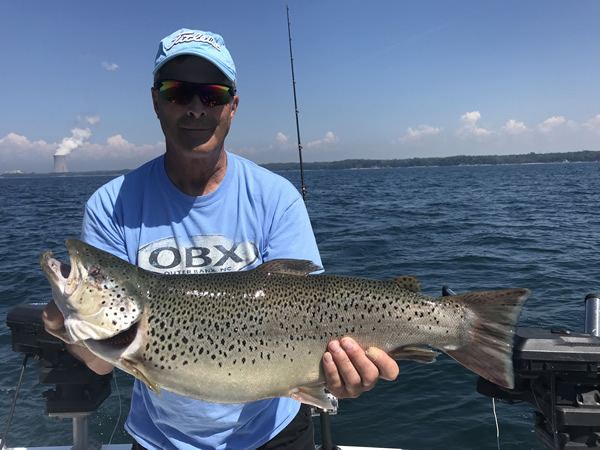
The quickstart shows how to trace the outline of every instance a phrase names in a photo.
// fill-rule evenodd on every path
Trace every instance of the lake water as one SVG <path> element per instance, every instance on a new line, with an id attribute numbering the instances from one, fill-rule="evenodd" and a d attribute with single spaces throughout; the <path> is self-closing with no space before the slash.
<path id="1" fill-rule="evenodd" d="M 585 295 L 600 290 L 599 250 L 600 220 L 598 189 L 600 182 L 600 163 L 572 164 L 354 170 L 306 172 L 307 202 L 326 272 L 380 279 L 412 274 L 420 278 L 424 295 L 439 296 L 443 285 L 449 285 L 455 292 L 521 287 L 533 290 L 520 319 L 521 326 L 583 330 Z M 491 399 L 476 393 L 476 376 L 443 354 L 434 365 L 400 362 L 400 377 L 394 382 L 380 382 L 375 389 L 354 400 L 341 400 L 339 415 L 332 417 L 332 434 L 336 444 L 427 449 L 435 448 L 496 449 L 496 430 Z M 111 178 L 106 176 L 0 178 L 0 426 L 3 430 L 14 393 L 23 356 L 11 352 L 10 333 L 5 324 L 6 313 L 18 303 L 47 301 L 51 295 L 48 284 L 37 262 L 40 252 L 51 249 L 60 260 L 66 260 L 65 238 L 78 236 L 84 202 L 95 189 Z M 38 367 L 29 362 L 7 445 L 64 445 L 72 442 L 70 423 L 45 416 L 42 392 L 49 388 L 38 383 Z M 90 437 L 106 443 L 117 425 L 113 443 L 129 441 L 123 428 L 130 397 L 131 376 L 117 370 L 120 397 L 113 384 L 113 393 L 90 420 Z M 533 408 L 530 404 L 510 405 L 496 403 L 500 432 L 500 444 L 503 449 L 543 449 L 533 432 Z M 298 185 L 298 172 L 281 173 Z"/>

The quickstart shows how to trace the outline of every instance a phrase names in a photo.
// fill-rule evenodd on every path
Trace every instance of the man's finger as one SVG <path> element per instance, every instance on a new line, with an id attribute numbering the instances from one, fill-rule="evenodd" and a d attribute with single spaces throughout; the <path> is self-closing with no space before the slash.
<path id="1" fill-rule="evenodd" d="M 395 380 L 399 373 L 399 368 L 397 363 L 386 353 L 382 350 L 376 347 L 370 347 L 365 351 L 366 355 L 377 367 L 379 371 L 379 377 L 386 380 L 391 381 Z"/>
<path id="2" fill-rule="evenodd" d="M 362 348 L 351 338 L 346 337 L 342 339 L 341 344 L 352 364 L 359 378 L 361 391 L 371 389 L 376 383 L 380 375 L 378 368 L 367 356 Z"/>
<path id="3" fill-rule="evenodd" d="M 361 375 L 360 375 L 351 359 L 355 357 L 355 354 L 358 350 L 363 351 L 359 347 L 349 344 L 346 338 L 341 341 L 332 341 L 328 347 L 339 372 L 343 384 L 350 395 L 355 396 L 359 394 L 356 388 L 360 386 L 362 389 L 361 379 Z"/>
<path id="4" fill-rule="evenodd" d="M 326 385 L 327 389 L 335 395 L 339 397 L 340 396 L 340 392 L 343 388 L 343 383 L 342 381 L 336 365 L 330 352 L 326 352 L 323 357 L 323 368 L 326 380 Z"/>

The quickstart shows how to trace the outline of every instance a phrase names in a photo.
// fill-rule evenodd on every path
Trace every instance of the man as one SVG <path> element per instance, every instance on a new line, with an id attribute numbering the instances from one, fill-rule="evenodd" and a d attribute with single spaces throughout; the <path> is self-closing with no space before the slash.
<path id="1" fill-rule="evenodd" d="M 200 273 L 249 269 L 267 260 L 278 258 L 308 259 L 320 265 L 320 258 L 306 209 L 296 189 L 282 178 L 224 150 L 224 142 L 238 107 L 235 66 L 221 36 L 209 32 L 181 29 L 161 41 L 155 63 L 152 96 L 155 111 L 165 136 L 166 152 L 138 169 L 101 187 L 87 202 L 82 227 L 82 240 L 146 269 L 166 273 Z M 243 404 L 214 404 L 191 399 L 163 391 L 161 398 L 136 379 L 126 428 L 136 441 L 133 448 L 241 448 L 314 448 L 312 424 L 307 407 L 290 398 L 272 399 Z M 337 397 L 355 397 L 372 388 L 379 377 L 393 380 L 399 372 L 395 361 L 378 349 L 362 350 L 351 338 L 330 342 L 322 360 L 328 388 Z M 80 344 L 69 345 L 73 352 L 97 373 L 109 373 L 113 366 L 96 357 Z M 65 339 L 64 321 L 52 301 L 46 309 L 44 317 L 48 331 Z"/>

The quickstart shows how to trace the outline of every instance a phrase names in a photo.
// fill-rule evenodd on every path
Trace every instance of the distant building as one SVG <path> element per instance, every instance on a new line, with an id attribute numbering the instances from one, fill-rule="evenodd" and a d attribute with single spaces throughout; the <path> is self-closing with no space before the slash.
<path id="1" fill-rule="evenodd" d="M 66 163 L 66 155 L 54 155 L 54 172 L 57 173 L 61 173 L 68 172 L 68 169 Z"/>

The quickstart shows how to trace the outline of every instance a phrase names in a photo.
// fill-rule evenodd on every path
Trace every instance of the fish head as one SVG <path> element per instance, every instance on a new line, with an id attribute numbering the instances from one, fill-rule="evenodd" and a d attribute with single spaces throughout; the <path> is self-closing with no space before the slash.
<path id="1" fill-rule="evenodd" d="M 132 327 L 141 317 L 143 307 L 139 293 L 140 289 L 136 281 L 137 267 L 119 258 L 76 239 L 68 239 L 66 244 L 70 257 L 70 265 L 64 264 L 52 257 L 52 252 L 41 253 L 40 264 L 50 283 L 53 293 L 53 299 L 65 318 L 65 327 L 70 338 L 75 342 L 89 339 L 100 340 L 110 338 Z"/>

